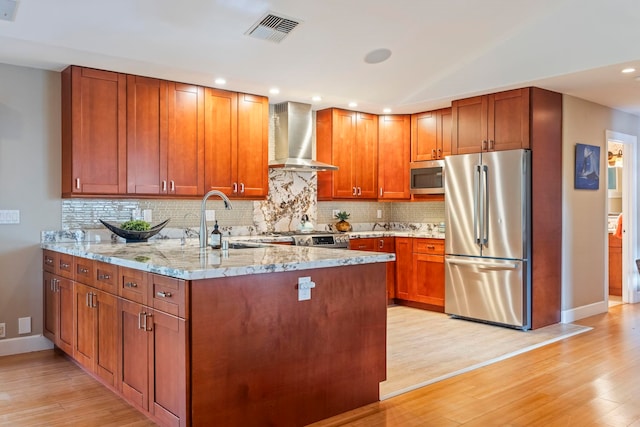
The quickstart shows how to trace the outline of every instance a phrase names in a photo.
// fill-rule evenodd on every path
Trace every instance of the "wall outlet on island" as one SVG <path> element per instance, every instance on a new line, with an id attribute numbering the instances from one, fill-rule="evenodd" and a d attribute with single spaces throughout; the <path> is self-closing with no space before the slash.
<path id="1" fill-rule="evenodd" d="M 216 218 L 215 215 L 215 210 L 206 210 L 205 213 L 205 217 L 207 222 L 214 222 Z"/>

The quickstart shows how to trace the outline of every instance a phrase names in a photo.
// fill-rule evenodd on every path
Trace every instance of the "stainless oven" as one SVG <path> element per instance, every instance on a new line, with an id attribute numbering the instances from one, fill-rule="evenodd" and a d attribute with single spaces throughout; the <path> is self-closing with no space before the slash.
<path id="1" fill-rule="evenodd" d="M 445 173 L 444 166 L 444 160 L 434 160 L 432 161 L 412 162 L 410 166 L 410 192 L 413 194 L 444 194 Z"/>

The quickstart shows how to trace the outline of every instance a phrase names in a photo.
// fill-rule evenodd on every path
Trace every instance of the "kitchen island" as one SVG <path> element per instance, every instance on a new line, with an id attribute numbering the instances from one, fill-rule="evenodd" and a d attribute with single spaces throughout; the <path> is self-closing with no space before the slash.
<path id="1" fill-rule="evenodd" d="M 57 289 L 54 280 L 68 280 L 74 290 L 72 304 L 59 303 L 56 315 L 64 319 L 64 307 L 72 307 L 73 326 L 70 347 L 58 345 L 83 367 L 161 425 L 303 425 L 379 400 L 379 383 L 386 378 L 386 321 L 385 262 L 394 260 L 394 254 L 268 245 L 224 251 L 199 248 L 196 240 L 182 245 L 178 239 L 136 243 L 43 243 L 45 278 L 45 312 L 47 308 L 47 289 Z M 93 337 L 94 362 L 87 362 L 85 346 L 86 334 Z M 87 329 L 85 311 L 97 310 L 95 325 Z M 115 277 L 113 289 L 102 286 Z"/>

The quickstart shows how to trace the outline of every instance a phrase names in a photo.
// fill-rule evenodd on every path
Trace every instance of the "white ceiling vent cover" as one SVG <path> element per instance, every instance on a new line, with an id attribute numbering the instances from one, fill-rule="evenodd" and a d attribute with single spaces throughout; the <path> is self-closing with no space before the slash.
<path id="1" fill-rule="evenodd" d="M 275 43 L 279 43 L 301 22 L 286 17 L 277 15 L 273 13 L 268 13 L 251 27 L 245 34 L 258 39 L 271 41 Z"/>
<path id="2" fill-rule="evenodd" d="M 17 1 L 13 0 L 0 0 L 0 20 L 10 21 L 14 21 L 16 13 L 17 5 Z"/>

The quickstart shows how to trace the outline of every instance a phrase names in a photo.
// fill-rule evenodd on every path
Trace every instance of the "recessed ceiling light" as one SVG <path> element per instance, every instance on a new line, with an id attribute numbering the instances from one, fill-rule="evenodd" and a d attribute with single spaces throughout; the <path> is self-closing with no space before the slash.
<path id="1" fill-rule="evenodd" d="M 349 107 L 354 108 L 358 106 L 359 105 L 355 102 L 350 102 L 348 105 Z"/>
<path id="2" fill-rule="evenodd" d="M 280 90 L 277 88 L 271 88 L 269 91 L 269 93 L 275 95 L 280 93 Z"/>
<path id="3" fill-rule="evenodd" d="M 318 95 L 312 97 L 312 101 L 317 102 L 321 101 L 322 99 L 322 97 L 320 96 L 316 96 Z"/>
<path id="4" fill-rule="evenodd" d="M 626 68 L 622 70 L 622 73 L 632 73 L 636 71 L 636 69 L 631 67 L 627 68 Z"/>
<path id="5" fill-rule="evenodd" d="M 226 80 L 222 78 L 216 78 L 214 81 L 214 83 L 218 85 L 222 85 L 226 84 Z"/>
<path id="6" fill-rule="evenodd" d="M 388 49 L 384 48 L 379 48 L 381 49 L 376 49 L 367 53 L 364 59 L 365 63 L 374 64 L 380 63 L 386 61 L 390 57 L 392 52 Z"/>
<path id="7" fill-rule="evenodd" d="M 383 111 L 383 113 L 387 114 L 391 113 L 392 110 L 389 108 L 384 108 Z"/>

